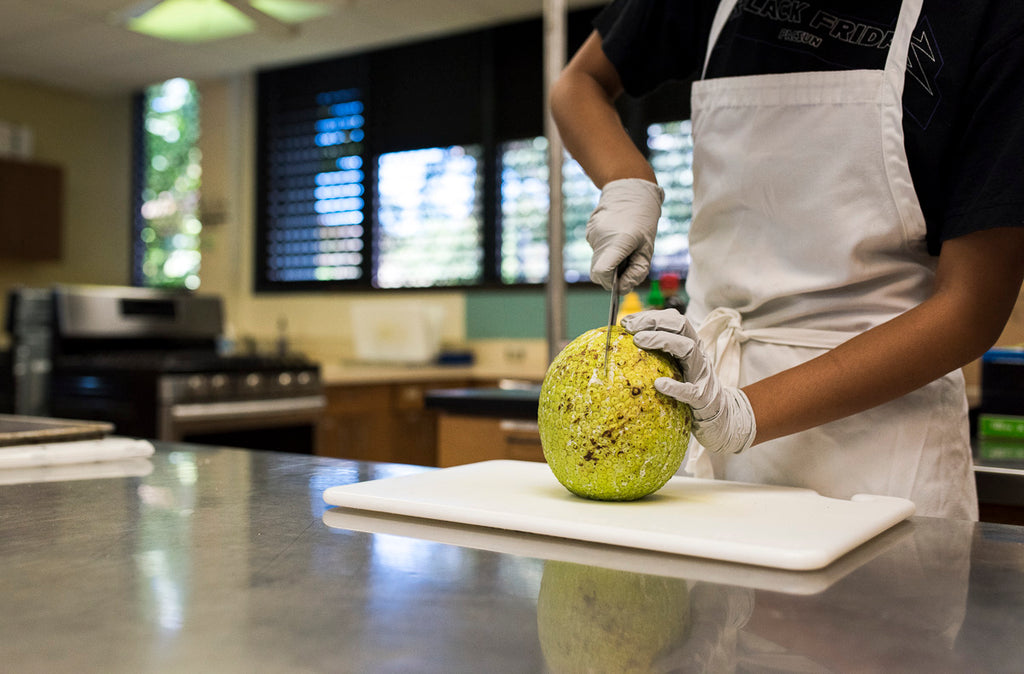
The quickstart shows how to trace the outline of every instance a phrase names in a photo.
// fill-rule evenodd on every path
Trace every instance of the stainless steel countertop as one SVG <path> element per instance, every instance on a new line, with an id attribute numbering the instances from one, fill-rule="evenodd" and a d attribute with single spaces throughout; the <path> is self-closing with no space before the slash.
<path id="1" fill-rule="evenodd" d="M 920 518 L 907 521 L 823 570 L 810 573 L 787 572 L 506 533 L 327 510 L 320 495 L 330 486 L 427 469 L 294 455 L 161 443 L 152 459 L 94 469 L 94 476 L 64 472 L 0 473 L 0 662 L 11 672 L 538 672 L 585 666 L 591 660 L 614 672 L 632 662 L 656 671 L 1019 671 L 1024 654 L 1024 528 Z"/>

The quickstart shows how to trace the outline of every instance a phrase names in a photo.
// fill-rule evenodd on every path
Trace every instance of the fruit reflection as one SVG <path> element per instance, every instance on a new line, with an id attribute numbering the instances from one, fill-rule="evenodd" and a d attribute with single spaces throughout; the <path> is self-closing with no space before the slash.
<path id="1" fill-rule="evenodd" d="M 573 563 L 549 561 L 545 564 L 538 601 L 538 631 L 543 654 L 550 670 L 557 673 L 584 672 L 649 672 L 666 653 L 685 638 L 690 620 L 689 590 L 686 580 L 612 570 Z"/>

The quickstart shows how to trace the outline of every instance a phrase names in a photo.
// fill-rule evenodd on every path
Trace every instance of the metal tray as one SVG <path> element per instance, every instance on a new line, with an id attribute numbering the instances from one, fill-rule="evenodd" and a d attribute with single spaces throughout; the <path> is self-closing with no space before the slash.
<path id="1" fill-rule="evenodd" d="M 0 415 L 0 447 L 7 446 L 78 440 L 101 439 L 114 430 L 114 425 L 107 422 L 73 420 L 17 415 Z"/>

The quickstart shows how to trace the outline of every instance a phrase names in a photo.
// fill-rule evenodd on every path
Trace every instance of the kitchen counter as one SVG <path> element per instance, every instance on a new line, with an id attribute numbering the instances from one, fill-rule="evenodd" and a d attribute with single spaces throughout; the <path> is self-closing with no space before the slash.
<path id="1" fill-rule="evenodd" d="M 1024 442 L 975 438 L 973 442 L 975 473 L 979 497 L 981 503 L 997 507 L 1006 515 L 1004 521 L 1018 524 L 1024 512 Z"/>
<path id="2" fill-rule="evenodd" d="M 3 570 L 0 655 L 8 671 L 83 672 L 208 671 L 215 672 L 537 672 L 587 666 L 590 657 L 612 671 L 655 662 L 660 671 L 1018 671 L 1024 655 L 1024 528 L 913 517 L 819 572 L 788 572 L 492 531 L 350 514 L 325 507 L 321 495 L 326 487 L 418 471 L 426 468 L 158 442 L 153 458 L 117 466 L 81 466 L 80 474 L 0 473 L 0 566 Z"/>
<path id="3" fill-rule="evenodd" d="M 545 373 L 543 369 L 529 366 L 517 367 L 513 366 L 477 364 L 473 365 L 405 365 L 350 363 L 323 363 L 321 367 L 321 377 L 325 385 L 354 385 L 396 383 L 441 382 L 448 380 L 461 380 L 468 379 L 491 384 L 501 379 L 536 381 L 542 380 Z"/>
<path id="4" fill-rule="evenodd" d="M 537 421 L 540 385 L 532 387 L 502 388 L 489 387 L 441 389 L 427 391 L 424 395 L 424 403 L 428 407 L 440 410 L 447 414 L 478 417 L 494 417 L 506 419 L 521 419 Z"/>

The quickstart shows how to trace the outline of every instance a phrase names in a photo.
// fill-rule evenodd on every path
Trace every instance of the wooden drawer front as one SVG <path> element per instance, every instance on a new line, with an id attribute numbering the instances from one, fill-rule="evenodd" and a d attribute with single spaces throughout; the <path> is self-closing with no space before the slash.
<path id="1" fill-rule="evenodd" d="M 515 420 L 504 420 L 499 423 L 499 430 L 504 443 L 505 452 L 505 458 L 519 460 L 544 462 L 543 451 L 536 422 L 527 422 Z"/>
<path id="2" fill-rule="evenodd" d="M 334 413 L 346 415 L 356 412 L 377 412 L 389 409 L 391 404 L 391 385 L 370 385 L 368 386 L 331 386 L 326 388 L 327 406 L 327 413 Z"/>
<path id="3" fill-rule="evenodd" d="M 439 422 L 438 466 L 445 467 L 496 459 L 510 459 L 536 461 L 544 461 L 539 435 L 536 423 L 519 420 L 502 420 L 497 418 L 450 415 L 442 415 Z"/>
<path id="4" fill-rule="evenodd" d="M 402 384 L 394 386 L 393 397 L 393 405 L 396 410 L 420 410 L 424 408 L 424 395 L 428 387 L 415 384 Z"/>
<path id="5" fill-rule="evenodd" d="M 360 385 L 335 385 L 326 387 L 327 405 L 321 430 L 318 436 L 318 453 L 334 457 L 437 466 L 438 411 L 425 408 L 425 391 L 449 385 L 463 385 L 462 380 L 453 382 L 406 382 Z"/>

